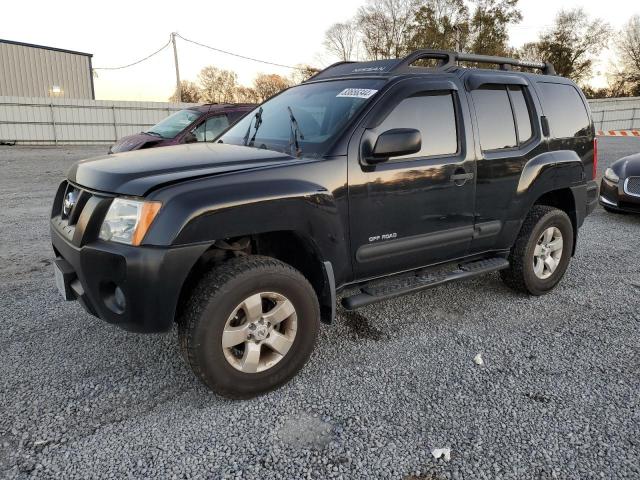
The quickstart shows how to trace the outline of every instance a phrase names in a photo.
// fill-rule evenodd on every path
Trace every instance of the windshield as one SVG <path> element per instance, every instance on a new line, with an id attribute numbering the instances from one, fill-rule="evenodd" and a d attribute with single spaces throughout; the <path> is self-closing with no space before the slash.
<path id="1" fill-rule="evenodd" d="M 155 125 L 145 133 L 155 134 L 163 138 L 170 139 L 176 136 L 194 121 L 202 115 L 202 113 L 195 110 L 186 109 L 176 112 Z"/>
<path id="2" fill-rule="evenodd" d="M 360 79 L 354 80 L 331 81 L 294 87 L 269 100 L 247 115 L 220 138 L 223 143 L 239 145 L 246 145 L 273 150 L 301 157 L 319 157 L 325 155 L 351 118 L 362 108 L 384 83 L 382 80 Z"/>

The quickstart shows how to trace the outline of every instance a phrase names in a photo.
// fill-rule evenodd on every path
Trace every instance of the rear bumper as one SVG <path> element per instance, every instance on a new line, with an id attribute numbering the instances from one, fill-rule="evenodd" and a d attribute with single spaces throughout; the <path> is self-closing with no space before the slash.
<path id="1" fill-rule="evenodd" d="M 166 331 L 172 327 L 181 290 L 187 276 L 195 263 L 209 246 L 201 245 L 176 248 L 163 248 L 147 246 L 136 247 L 97 240 L 78 248 L 65 238 L 52 223 L 50 228 L 53 248 L 56 255 L 56 265 L 61 272 L 67 299 L 78 300 L 87 312 L 129 331 L 152 333 Z"/>

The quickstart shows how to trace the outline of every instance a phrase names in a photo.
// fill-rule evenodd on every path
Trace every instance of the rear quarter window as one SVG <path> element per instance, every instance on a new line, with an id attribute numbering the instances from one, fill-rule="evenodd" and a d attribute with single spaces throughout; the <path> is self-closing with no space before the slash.
<path id="1" fill-rule="evenodd" d="M 590 131 L 590 123 L 588 113 L 580 95 L 573 85 L 553 83 L 539 83 L 538 85 L 542 94 L 544 112 L 547 117 L 549 123 L 551 135 L 556 138 L 578 137 L 589 135 Z"/>

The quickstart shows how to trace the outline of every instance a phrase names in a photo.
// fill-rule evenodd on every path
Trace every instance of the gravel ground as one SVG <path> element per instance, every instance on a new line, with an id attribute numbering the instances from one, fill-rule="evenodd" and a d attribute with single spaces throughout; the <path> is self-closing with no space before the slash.
<path id="1" fill-rule="evenodd" d="M 553 294 L 535 299 L 508 291 L 495 274 L 362 309 L 357 315 L 341 312 L 336 324 L 322 327 L 319 344 L 307 367 L 289 385 L 260 398 L 238 403 L 213 396 L 191 375 L 178 354 L 175 333 L 146 336 L 125 333 L 84 313 L 78 304 L 61 300 L 54 286 L 47 218 L 55 187 L 73 161 L 104 151 L 103 147 L 44 148 L 1 147 L 0 307 L 4 329 L 0 343 L 0 475 L 9 478 L 234 478 L 412 478 L 537 479 L 640 478 L 640 248 L 640 216 L 611 215 L 598 208 L 587 220 L 581 232 L 577 253 L 564 280 Z M 623 155 L 640 150 L 640 140 L 612 138 L 600 140 L 601 168 Z M 451 447 L 451 460 L 433 459 L 431 448 Z M 484 367 L 472 361 L 480 352 Z"/>

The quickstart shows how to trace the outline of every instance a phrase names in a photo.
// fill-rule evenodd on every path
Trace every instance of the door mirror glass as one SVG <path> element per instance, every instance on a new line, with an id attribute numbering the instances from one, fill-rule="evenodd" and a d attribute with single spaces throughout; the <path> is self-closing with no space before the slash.
<path id="1" fill-rule="evenodd" d="M 388 160 L 389 158 L 413 154 L 420 151 L 422 144 L 420 131 L 410 128 L 398 128 L 385 131 L 377 139 L 372 152 L 366 159 L 367 163 L 372 164 L 380 163 Z"/>

